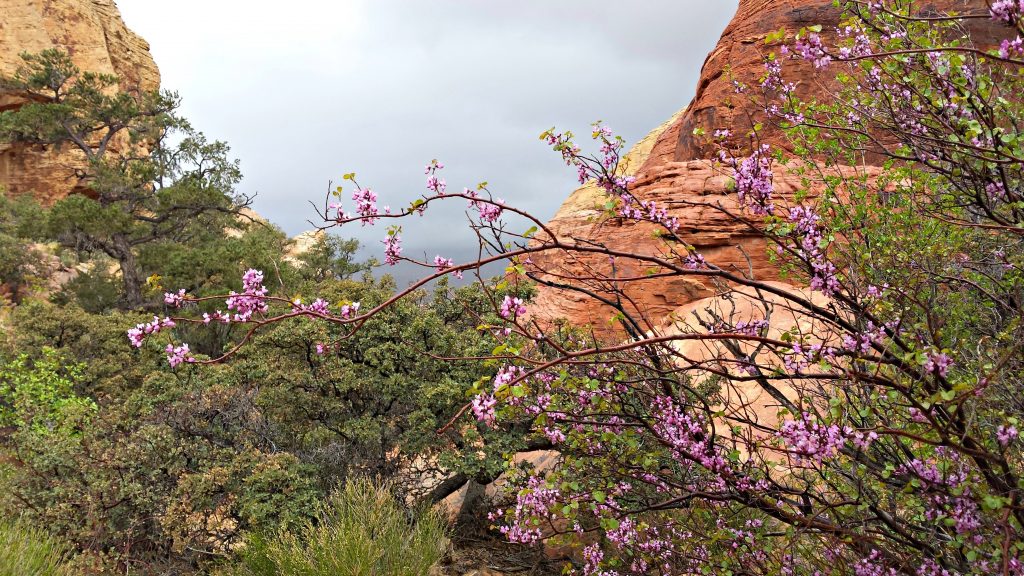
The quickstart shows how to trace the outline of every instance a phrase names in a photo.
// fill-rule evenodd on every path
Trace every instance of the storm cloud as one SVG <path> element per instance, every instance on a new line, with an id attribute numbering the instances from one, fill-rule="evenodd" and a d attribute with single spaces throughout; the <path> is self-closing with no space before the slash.
<path id="1" fill-rule="evenodd" d="M 590 123 L 599 118 L 632 143 L 691 100 L 702 63 L 736 8 L 737 0 L 648 0 L 629 2 L 606 0 L 525 0 L 502 2 L 460 0 L 240 1 L 208 0 L 118 0 L 126 24 L 149 41 L 166 87 L 182 94 L 184 115 L 210 137 L 228 141 L 245 174 L 241 191 L 258 194 L 254 209 L 292 235 L 309 228 L 315 214 L 308 201 L 322 202 L 330 180 L 339 181 L 342 173 L 357 172 L 361 184 L 377 190 L 381 203 L 401 208 L 423 193 L 423 165 L 435 157 L 446 164 L 444 175 L 451 189 L 488 181 L 495 194 L 544 218 L 551 217 L 576 184 L 574 173 L 537 139 L 540 132 L 553 126 L 587 135 Z M 425 220 L 405 224 L 404 235 L 407 255 L 471 257 L 474 252 L 464 225 L 463 206 L 454 206 Z M 366 255 L 379 254 L 384 230 L 354 227 L 337 232 L 362 240 Z"/>

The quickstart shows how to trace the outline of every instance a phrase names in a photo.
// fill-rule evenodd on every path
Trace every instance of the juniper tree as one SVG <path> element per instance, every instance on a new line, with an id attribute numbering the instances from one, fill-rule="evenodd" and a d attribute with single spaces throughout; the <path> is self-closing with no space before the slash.
<path id="1" fill-rule="evenodd" d="M 186 243 L 202 235 L 218 234 L 233 222 L 252 199 L 233 190 L 241 178 L 238 162 L 228 156 L 229 148 L 224 142 L 210 141 L 179 115 L 180 97 L 169 91 L 118 90 L 119 80 L 116 76 L 81 71 L 65 52 L 50 49 L 36 54 L 22 54 L 24 64 L 13 77 L 0 78 L 0 92 L 19 94 L 29 102 L 20 107 L 0 113 L 0 141 L 58 150 L 69 147 L 82 155 L 85 167 L 75 172 L 77 180 L 69 195 L 56 201 L 40 227 L 44 234 L 83 254 L 103 253 L 118 262 L 123 290 L 122 305 L 130 309 L 142 306 L 145 273 L 137 257 L 141 245 L 165 242 Z"/>

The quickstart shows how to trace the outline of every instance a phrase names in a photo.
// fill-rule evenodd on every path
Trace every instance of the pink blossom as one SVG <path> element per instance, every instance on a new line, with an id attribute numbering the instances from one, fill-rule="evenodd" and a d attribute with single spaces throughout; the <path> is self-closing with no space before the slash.
<path id="1" fill-rule="evenodd" d="M 172 344 L 168 344 L 165 350 L 169 364 L 173 368 L 185 362 L 190 363 L 195 362 L 195 358 L 191 356 L 188 343 L 184 343 L 177 347 Z"/>
<path id="2" fill-rule="evenodd" d="M 512 517 L 509 525 L 502 526 L 498 529 L 510 542 L 528 544 L 538 542 L 543 536 L 541 530 L 532 520 L 536 518 L 547 518 L 551 516 L 550 509 L 556 505 L 561 495 L 557 488 L 548 487 L 543 480 L 536 477 L 530 477 L 525 488 L 517 494 L 515 508 L 510 511 Z"/>
<path id="3" fill-rule="evenodd" d="M 174 308 L 179 308 L 183 305 L 185 297 L 186 292 L 183 288 L 176 293 L 168 293 L 170 292 L 164 294 L 164 302 L 168 305 Z"/>
<path id="4" fill-rule="evenodd" d="M 355 316 L 358 312 L 360 308 L 360 302 L 355 302 L 350 304 L 345 304 L 341 306 L 339 315 L 344 319 L 349 319 Z"/>
<path id="5" fill-rule="evenodd" d="M 159 332 L 164 329 L 173 328 L 176 324 L 171 318 L 167 317 L 161 318 L 155 315 L 150 323 L 140 323 L 134 328 L 128 330 L 127 335 L 130 343 L 135 347 L 140 349 L 146 337 Z"/>
<path id="6" fill-rule="evenodd" d="M 500 307 L 499 314 L 503 319 L 513 319 L 526 313 L 527 309 L 522 299 L 506 295 Z"/>
<path id="7" fill-rule="evenodd" d="M 551 427 L 544 427 L 543 432 L 544 434 L 552 444 L 559 444 L 565 441 L 566 437 L 564 433 L 560 429 Z"/>
<path id="8" fill-rule="evenodd" d="M 820 226 L 821 217 L 810 206 L 802 205 L 790 209 L 788 220 L 794 227 L 795 236 L 798 243 L 797 252 L 798 256 L 804 258 L 811 271 L 810 287 L 815 290 L 830 294 L 837 292 L 841 288 L 837 274 L 837 270 L 834 264 L 827 258 L 825 249 L 826 243 L 826 236 Z"/>
<path id="9" fill-rule="evenodd" d="M 501 205 L 505 203 L 501 198 L 497 199 L 492 202 L 480 199 L 476 192 L 467 188 L 468 189 L 464 189 L 464 194 L 470 197 L 469 206 L 480 214 L 480 218 L 482 222 L 490 224 L 498 220 L 503 212 Z"/>
<path id="10" fill-rule="evenodd" d="M 376 204 L 377 196 L 371 189 L 357 189 L 352 193 L 352 198 L 356 203 L 356 207 L 357 213 L 362 220 L 363 225 L 369 224 L 372 225 L 377 221 L 379 212 Z"/>
<path id="11" fill-rule="evenodd" d="M 768 155 L 769 145 L 763 145 L 752 152 L 751 156 L 740 161 L 733 159 L 728 161 L 733 167 L 737 193 L 741 204 L 755 214 L 760 215 L 767 215 L 772 213 L 774 209 L 772 202 L 773 192 L 773 176 L 770 159 Z"/>
<path id="12" fill-rule="evenodd" d="M 300 300 L 296 300 L 293 304 L 293 311 L 298 312 L 308 312 L 319 315 L 326 316 L 330 314 L 329 304 L 321 298 L 318 298 L 308 305 L 303 305 Z"/>
<path id="13" fill-rule="evenodd" d="M 953 363 L 952 359 L 947 354 L 931 352 L 927 355 L 923 365 L 924 370 L 928 373 L 937 373 L 941 377 L 945 377 Z"/>
<path id="14" fill-rule="evenodd" d="M 806 39 L 797 40 L 793 47 L 797 56 L 807 61 L 811 61 L 816 68 L 823 68 L 828 66 L 833 58 L 826 51 L 819 34 L 815 33 L 809 33 Z"/>
<path id="15" fill-rule="evenodd" d="M 226 301 L 227 309 L 236 311 L 232 320 L 240 322 L 248 322 L 254 313 L 265 314 L 269 309 L 266 298 L 269 291 L 263 284 L 264 275 L 262 271 L 250 269 L 243 276 L 243 292 L 239 294 L 232 291 Z"/>
<path id="16" fill-rule="evenodd" d="M 809 414 L 803 413 L 799 420 L 787 419 L 783 421 L 777 433 L 784 442 L 788 450 L 796 455 L 798 462 L 807 459 L 812 460 L 820 464 L 823 460 L 835 457 L 854 432 L 851 428 L 838 426 L 834 424 L 828 425 L 819 422 Z"/>
<path id="17" fill-rule="evenodd" d="M 1012 24 L 1019 18 L 1024 10 L 1024 0 L 995 0 L 990 7 L 990 14 L 992 19 Z"/>
<path id="18" fill-rule="evenodd" d="M 230 315 L 219 310 L 218 310 L 212 315 L 206 312 L 202 316 L 204 324 L 209 324 L 214 321 L 217 321 L 223 324 L 228 324 L 232 321 Z"/>
<path id="19" fill-rule="evenodd" d="M 427 178 L 426 188 L 438 195 L 443 195 L 446 189 L 446 183 L 444 179 L 439 179 L 432 174 Z"/>
<path id="20" fill-rule="evenodd" d="M 491 426 L 495 425 L 496 419 L 496 415 L 495 408 L 497 404 L 496 398 L 490 394 L 481 394 L 474 397 L 471 403 L 471 408 L 477 420 Z"/>
<path id="21" fill-rule="evenodd" d="M 434 265 L 439 273 L 453 267 L 454 263 L 452 259 L 443 257 L 437 254 L 434 259 Z M 461 270 L 456 270 L 453 275 L 458 279 L 463 279 L 463 274 Z"/>
<path id="22" fill-rule="evenodd" d="M 1021 56 L 1024 52 L 1024 39 L 1023 41 L 1019 35 L 1014 40 L 1004 39 L 1001 42 L 999 49 L 999 55 L 1003 58 L 1009 58 L 1013 56 Z"/>
<path id="23" fill-rule="evenodd" d="M 683 260 L 683 267 L 689 270 L 695 270 L 707 268 L 707 263 L 703 255 L 697 253 L 693 253 L 686 256 Z"/>
<path id="24" fill-rule="evenodd" d="M 1019 436 L 1018 429 L 1013 425 L 1000 425 L 997 429 L 996 435 L 998 443 L 1004 448 L 1007 446 Z"/>
<path id="25" fill-rule="evenodd" d="M 392 232 L 387 236 L 383 242 L 385 246 L 385 263 L 389 265 L 393 266 L 400 261 L 402 249 L 401 242 L 401 236 L 396 232 Z"/>

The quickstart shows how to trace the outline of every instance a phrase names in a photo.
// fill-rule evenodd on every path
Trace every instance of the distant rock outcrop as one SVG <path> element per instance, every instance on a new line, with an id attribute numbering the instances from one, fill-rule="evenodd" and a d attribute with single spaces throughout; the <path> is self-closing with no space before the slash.
<path id="1" fill-rule="evenodd" d="M 56 48 L 66 51 L 81 70 L 116 75 L 120 81 L 119 89 L 123 91 L 150 91 L 158 88 L 160 83 L 159 71 L 150 53 L 148 43 L 126 27 L 113 0 L 0 0 L 0 76 L 12 76 L 22 64 L 20 53 L 37 53 L 45 49 Z M 46 204 L 74 192 L 79 181 L 75 174 L 85 166 L 82 155 L 70 147 L 57 151 L 32 146 L 0 144 L 0 187 L 13 194 L 31 194 Z M 27 102 L 23 94 L 0 92 L 0 111 L 16 108 Z"/>
<path id="2" fill-rule="evenodd" d="M 654 200 L 680 219 L 680 236 L 715 265 L 750 274 L 760 280 L 778 280 L 778 272 L 767 256 L 765 243 L 750 224 L 727 216 L 715 206 L 739 212 L 730 178 L 712 164 L 717 149 L 711 141 L 715 129 L 730 128 L 732 135 L 725 146 L 742 156 L 749 147 L 750 120 L 758 115 L 748 97 L 735 92 L 733 79 L 755 86 L 764 72 L 764 57 L 779 46 L 764 43 L 768 35 L 783 28 L 791 34 L 804 27 L 822 24 L 824 36 L 836 28 L 840 14 L 830 0 L 740 0 L 738 11 L 703 65 L 695 96 L 691 103 L 635 146 L 627 158 L 626 172 L 637 177 L 631 191 L 639 200 Z M 600 243 L 612 249 L 655 255 L 662 244 L 652 236 L 653 226 L 601 219 L 604 191 L 588 185 L 573 192 L 548 225 L 560 238 Z M 673 278 L 630 282 L 627 291 L 633 311 L 649 319 L 653 327 L 679 307 L 719 294 L 722 288 L 703 278 Z M 612 310 L 577 292 L 542 287 L 530 311 L 539 319 L 567 318 L 578 325 L 591 325 L 597 333 L 613 336 Z M 604 276 L 611 272 L 607 258 L 552 255 L 533 258 L 539 268 L 553 273 L 548 278 L 583 278 L 591 271 Z M 823 96 L 833 74 L 818 74 L 811 63 L 786 60 L 786 77 L 799 79 L 798 94 L 803 97 Z M 935 0 L 916 4 L 919 10 L 973 12 L 986 10 L 981 0 Z M 799 187 L 799 180 L 776 170 L 775 189 L 786 200 Z M 987 19 L 972 21 L 975 38 L 994 37 L 994 23 Z M 759 143 L 783 145 L 785 136 L 768 126 L 759 135 Z M 618 261 L 616 276 L 643 276 L 644 269 Z"/>

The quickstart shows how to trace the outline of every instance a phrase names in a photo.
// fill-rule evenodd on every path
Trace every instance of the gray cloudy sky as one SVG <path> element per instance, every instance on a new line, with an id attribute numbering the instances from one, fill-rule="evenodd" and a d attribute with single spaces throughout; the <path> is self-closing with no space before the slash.
<path id="1" fill-rule="evenodd" d="M 149 41 L 166 88 L 178 91 L 184 99 L 183 114 L 210 137 L 227 141 L 243 164 L 243 192 L 258 193 L 255 210 L 293 235 L 310 227 L 306 220 L 316 217 L 307 201 L 322 201 L 328 181 L 354 170 L 362 184 L 378 191 L 381 205 L 404 206 L 423 192 L 423 165 L 434 157 L 444 162 L 448 187 L 460 189 L 486 179 L 497 196 L 547 219 L 575 186 L 574 173 L 537 139 L 540 132 L 552 126 L 587 135 L 590 122 L 601 119 L 632 143 L 692 99 L 701 64 L 736 9 L 737 0 L 523 0 L 512 2 L 472 0 L 174 0 L 173 6 L 152 0 L 117 0 L 126 24 Z M 468 256 L 461 205 L 403 228 L 407 255 Z M 384 230 L 354 228 L 339 233 L 360 238 L 370 254 L 379 254 Z"/>

